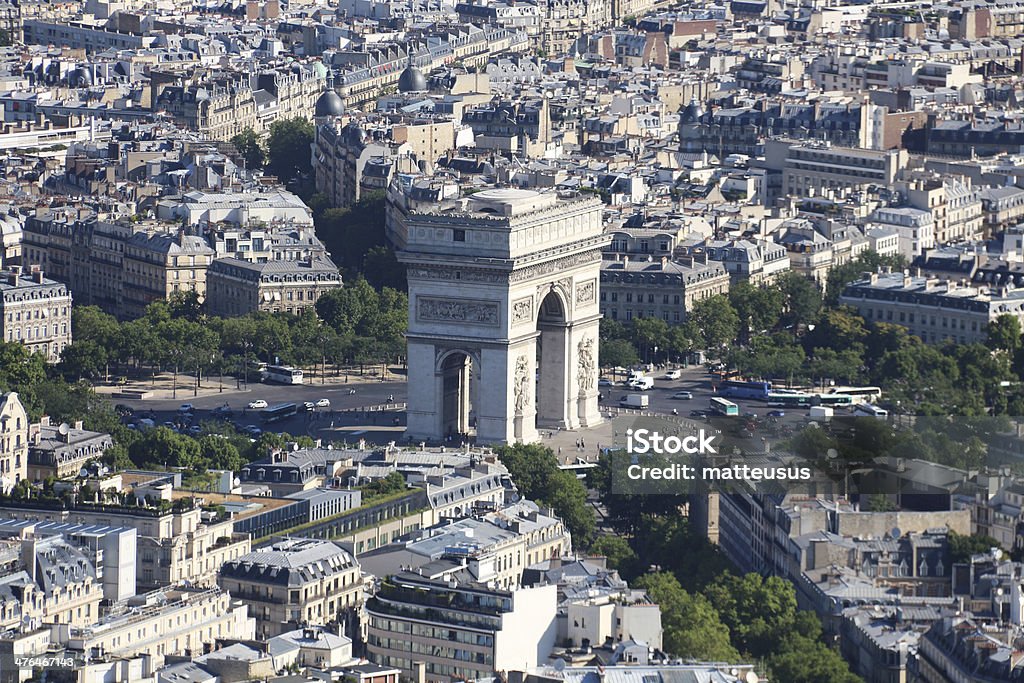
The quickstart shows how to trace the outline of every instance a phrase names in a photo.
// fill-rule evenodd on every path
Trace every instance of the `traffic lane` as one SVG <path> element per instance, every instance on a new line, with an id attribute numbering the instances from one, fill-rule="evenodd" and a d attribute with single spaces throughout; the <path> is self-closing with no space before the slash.
<path id="1" fill-rule="evenodd" d="M 263 399 L 271 406 L 284 403 L 300 404 L 297 416 L 268 425 L 270 431 L 298 434 L 307 433 L 311 421 L 318 423 L 332 419 L 337 420 L 350 411 L 406 401 L 407 392 L 405 383 L 374 383 L 336 385 L 293 385 L 251 384 L 249 392 L 217 394 L 192 398 L 185 390 L 180 391 L 177 399 L 110 399 L 116 405 L 126 405 L 135 412 L 127 421 L 144 416 L 152 418 L 157 425 L 172 423 L 176 426 L 187 427 L 209 421 L 227 421 L 243 427 L 253 425 L 263 428 L 259 409 L 248 409 L 249 402 Z M 314 402 L 327 397 L 331 403 L 330 407 L 318 407 L 311 413 L 302 410 L 302 403 Z M 232 410 L 230 415 L 215 414 L 213 410 L 226 405 Z M 187 403 L 196 409 L 191 413 L 181 413 L 179 407 Z"/>

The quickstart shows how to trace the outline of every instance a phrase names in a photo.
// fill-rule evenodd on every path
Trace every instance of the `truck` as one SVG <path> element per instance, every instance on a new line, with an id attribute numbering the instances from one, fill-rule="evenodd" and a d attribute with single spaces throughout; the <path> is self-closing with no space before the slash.
<path id="1" fill-rule="evenodd" d="M 654 382 L 653 378 L 644 376 L 633 380 L 628 383 L 629 388 L 641 391 L 645 391 L 650 389 L 654 386 Z"/>
<path id="2" fill-rule="evenodd" d="M 812 419 L 819 419 L 828 420 L 834 416 L 834 409 L 826 406 L 811 406 L 808 413 L 808 417 Z"/>
<path id="3" fill-rule="evenodd" d="M 649 396 L 642 394 L 628 394 L 620 398 L 620 406 L 625 408 L 646 409 L 649 405 Z"/>

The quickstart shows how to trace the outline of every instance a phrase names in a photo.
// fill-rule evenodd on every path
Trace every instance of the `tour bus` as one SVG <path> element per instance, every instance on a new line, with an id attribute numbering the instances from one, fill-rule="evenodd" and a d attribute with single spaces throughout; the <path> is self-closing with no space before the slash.
<path id="1" fill-rule="evenodd" d="M 881 399 L 882 392 L 879 387 L 845 387 L 839 386 L 831 389 L 831 393 L 852 396 L 854 404 L 869 403 L 873 403 Z"/>
<path id="2" fill-rule="evenodd" d="M 846 394 L 830 393 L 818 394 L 813 396 L 811 401 L 812 405 L 835 406 L 849 406 L 858 403 L 852 396 Z"/>
<path id="3" fill-rule="evenodd" d="M 274 422 L 285 419 L 294 415 L 297 413 L 298 407 L 296 403 L 287 403 L 271 406 L 262 410 L 260 414 L 263 422 L 268 423 Z"/>
<path id="4" fill-rule="evenodd" d="M 303 384 L 303 373 L 301 369 L 297 369 L 290 366 L 274 365 L 268 365 L 262 372 L 262 378 L 264 382 L 271 382 L 287 384 Z"/>
<path id="5" fill-rule="evenodd" d="M 716 397 L 712 397 L 710 400 L 710 408 L 713 413 L 726 416 L 739 416 L 739 408 L 736 404 L 724 399 Z"/>
<path id="6" fill-rule="evenodd" d="M 771 382 L 761 381 L 725 380 L 720 383 L 718 389 L 719 393 L 724 396 L 746 399 L 767 400 L 772 389 Z"/>
<path id="7" fill-rule="evenodd" d="M 866 416 L 881 419 L 888 419 L 888 411 L 871 404 L 866 403 L 858 405 L 854 408 L 854 415 L 862 417 Z"/>

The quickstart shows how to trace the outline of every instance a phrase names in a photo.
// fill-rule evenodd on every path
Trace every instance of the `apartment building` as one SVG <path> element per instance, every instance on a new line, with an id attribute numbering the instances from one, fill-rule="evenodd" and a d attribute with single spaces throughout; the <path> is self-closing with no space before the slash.
<path id="1" fill-rule="evenodd" d="M 767 285 L 772 283 L 791 268 L 790 259 L 785 246 L 771 241 L 755 239 L 740 239 L 736 240 L 720 240 L 708 241 L 704 245 L 688 249 L 692 252 L 701 248 L 707 255 L 708 260 L 721 262 L 728 274 L 733 285 L 741 281 L 746 281 L 756 286 Z"/>
<path id="2" fill-rule="evenodd" d="M 936 244 L 934 215 L 932 211 L 908 206 L 899 207 L 881 207 L 875 210 L 869 217 L 870 224 L 895 230 L 899 237 L 899 247 L 900 253 L 908 262 L 919 256 L 926 251 L 934 248 Z"/>
<path id="3" fill-rule="evenodd" d="M 19 544 L 24 540 L 56 537 L 62 539 L 84 554 L 96 570 L 96 578 L 102 586 L 103 597 L 113 603 L 135 596 L 136 582 L 135 578 L 137 546 L 137 533 L 134 528 L 11 519 L 0 519 L 0 538 L 15 540 Z"/>
<path id="4" fill-rule="evenodd" d="M 889 150 L 878 150 L 836 146 L 818 143 L 796 143 L 784 140 L 767 140 L 765 144 L 765 163 L 770 171 L 781 172 L 782 178 L 781 188 L 782 194 L 794 197 L 819 197 L 835 199 L 844 198 L 871 185 L 884 187 L 891 186 L 909 161 L 909 154 L 905 149 Z"/>
<path id="5" fill-rule="evenodd" d="M 31 217 L 26 221 L 25 240 L 25 261 L 47 268 L 50 263 L 57 269 L 54 275 L 67 285 L 78 302 L 85 305 L 96 305 L 121 318 L 140 317 L 149 303 L 166 298 L 176 292 L 194 292 L 201 297 L 205 296 L 206 274 L 214 253 L 201 237 L 184 234 L 179 225 L 158 221 L 130 222 L 126 220 L 71 219 L 47 216 L 42 218 Z"/>
<path id="6" fill-rule="evenodd" d="M 86 553 L 60 536 L 21 539 L 21 563 L 25 570 L 0 578 L 0 584 L 21 606 L 22 618 L 36 624 L 68 624 L 74 626 L 88 626 L 100 617 L 100 604 L 104 597 L 102 572 Z"/>
<path id="7" fill-rule="evenodd" d="M 22 343 L 31 353 L 40 353 L 51 363 L 58 361 L 62 350 L 72 342 L 71 321 L 72 297 L 66 285 L 44 277 L 42 270 L 37 268 L 24 274 L 20 266 L 12 266 L 10 271 L 0 272 L 0 340 Z"/>
<path id="8" fill-rule="evenodd" d="M 187 581 L 196 586 L 212 585 L 222 564 L 249 552 L 251 548 L 249 534 L 233 532 L 233 522 L 229 517 L 217 518 L 204 522 L 202 509 L 188 498 L 168 508 L 78 504 L 68 509 L 35 499 L 21 503 L 16 507 L 0 507 L 0 515 L 14 519 L 71 523 L 134 528 L 137 532 L 136 579 L 139 590 L 150 590 Z"/>
<path id="9" fill-rule="evenodd" d="M 210 313 L 219 316 L 238 316 L 257 311 L 298 313 L 312 306 L 324 294 L 343 285 L 338 267 L 327 256 L 318 255 L 299 261 L 278 260 L 261 263 L 231 257 L 214 260 L 206 274 L 206 299 Z"/>
<path id="10" fill-rule="evenodd" d="M 361 568 L 353 555 L 336 542 L 305 538 L 289 538 L 227 562 L 221 567 L 218 582 L 219 586 L 247 605 L 256 622 L 256 635 L 263 640 L 308 625 L 326 625 L 343 620 L 363 603 L 364 583 Z"/>
<path id="11" fill-rule="evenodd" d="M 521 585 L 524 570 L 533 564 L 568 555 L 571 550 L 571 539 L 561 520 L 540 511 L 535 504 L 527 500 L 493 511 L 424 529 L 406 542 L 394 543 L 359 557 L 365 570 L 374 575 L 385 575 L 400 565 L 411 571 L 441 560 L 449 560 L 462 563 L 472 580 L 505 589 Z"/>
<path id="12" fill-rule="evenodd" d="M 417 662 L 423 662 L 428 680 L 447 682 L 479 679 L 500 670 L 529 669 L 545 662 L 555 643 L 556 632 L 557 586 L 551 585 L 500 590 L 472 580 L 460 563 L 441 561 L 422 568 L 422 573 L 401 572 L 381 581 L 375 594 L 365 605 L 368 618 L 367 656 L 374 664 L 400 669 L 405 676 L 414 677 Z"/>
<path id="13" fill-rule="evenodd" d="M 102 655 L 116 657 L 148 656 L 154 669 L 162 666 L 166 658 L 173 655 L 197 656 L 211 650 L 217 640 L 252 640 L 255 636 L 255 622 L 249 615 L 247 606 L 219 588 L 199 589 L 177 587 L 137 596 L 112 608 L 107 615 L 88 626 L 77 627 L 62 624 L 52 629 L 51 640 L 62 645 L 71 653 L 80 656 Z"/>
<path id="14" fill-rule="evenodd" d="M 953 281 L 940 282 L 936 279 L 899 273 L 871 274 L 869 278 L 850 284 L 840 298 L 840 303 L 853 307 L 869 322 L 886 322 L 906 327 L 909 333 L 929 343 L 940 343 L 948 340 L 960 343 L 982 343 L 986 342 L 988 324 L 1005 313 L 1024 319 L 1024 292 L 1007 288 L 966 285 Z"/>
<path id="15" fill-rule="evenodd" d="M 30 425 L 29 430 L 28 477 L 30 481 L 37 482 L 51 477 L 62 479 L 78 476 L 83 466 L 89 462 L 102 457 L 106 449 L 112 445 L 112 437 L 108 434 L 84 430 L 82 421 L 77 421 L 71 425 L 64 423 L 57 425 L 51 424 L 49 416 L 43 416 L 38 423 Z"/>
<path id="16" fill-rule="evenodd" d="M 29 424 L 26 411 L 17 393 L 12 392 L 0 395 L 0 493 L 9 494 L 14 486 L 27 477 Z"/>
<path id="17" fill-rule="evenodd" d="M 602 261 L 600 280 L 600 306 L 602 314 L 610 319 L 626 321 L 641 317 L 658 317 L 670 323 L 682 322 L 697 301 L 728 292 L 730 277 L 721 262 L 711 261 L 706 254 L 670 259 L 664 256 L 658 260 L 644 260 L 622 256 L 619 261 Z"/>
<path id="18" fill-rule="evenodd" d="M 987 234 L 993 234 L 1004 229 L 1015 226 L 1024 220 L 1024 189 L 1012 186 L 982 188 L 979 192 L 984 214 L 984 228 Z"/>

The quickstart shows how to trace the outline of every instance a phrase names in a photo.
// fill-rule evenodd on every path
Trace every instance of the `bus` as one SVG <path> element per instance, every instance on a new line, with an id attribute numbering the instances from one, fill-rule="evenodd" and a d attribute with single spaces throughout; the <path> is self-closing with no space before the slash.
<path id="1" fill-rule="evenodd" d="M 888 419 L 888 411 L 868 403 L 864 403 L 856 406 L 854 409 L 854 415 L 861 417 L 872 417 L 878 419 Z"/>
<path id="2" fill-rule="evenodd" d="M 264 423 L 270 423 L 285 419 L 296 414 L 298 410 L 297 404 L 293 403 L 288 403 L 271 406 L 261 411 L 261 418 Z"/>
<path id="3" fill-rule="evenodd" d="M 802 392 L 785 391 L 785 392 L 780 391 L 778 392 L 770 392 L 767 397 L 768 407 L 780 407 L 803 408 L 812 405 L 813 395 Z"/>
<path id="4" fill-rule="evenodd" d="M 710 408 L 713 413 L 726 416 L 739 416 L 739 409 L 736 404 L 724 399 L 716 397 L 712 397 L 710 400 Z"/>
<path id="5" fill-rule="evenodd" d="M 827 393 L 814 395 L 812 399 L 812 404 L 827 406 L 848 406 L 853 405 L 858 402 L 850 395 L 834 393 Z"/>
<path id="6" fill-rule="evenodd" d="M 261 373 L 263 382 L 273 382 L 287 384 L 303 384 L 303 373 L 301 369 L 297 369 L 290 366 L 274 365 L 268 365 Z"/>
<path id="7" fill-rule="evenodd" d="M 882 391 L 879 387 L 840 387 L 831 388 L 831 393 L 852 396 L 855 404 L 868 403 L 874 403 L 881 399 Z"/>
<path id="8" fill-rule="evenodd" d="M 767 400 L 772 389 L 771 382 L 761 381 L 725 380 L 720 383 L 718 389 L 719 393 L 723 396 L 744 399 Z"/>

